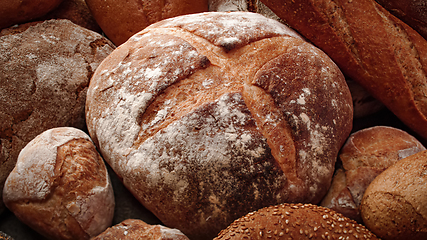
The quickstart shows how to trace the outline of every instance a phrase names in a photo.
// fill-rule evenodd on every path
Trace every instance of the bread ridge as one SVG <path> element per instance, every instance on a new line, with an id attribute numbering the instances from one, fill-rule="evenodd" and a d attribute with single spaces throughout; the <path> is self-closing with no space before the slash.
<path id="1" fill-rule="evenodd" d="M 314 1 L 308 0 L 295 2 L 287 1 L 263 0 L 264 3 L 286 22 L 324 51 L 334 60 L 345 74 L 368 90 L 371 94 L 382 102 L 407 125 L 423 137 L 427 137 L 427 130 L 424 126 L 427 122 L 424 94 L 427 90 L 424 86 L 427 80 L 426 75 L 427 62 L 426 60 L 427 42 L 415 31 L 388 12 L 373 0 L 358 0 L 350 1 L 336 0 Z M 415 72 L 416 76 L 406 76 Z"/>

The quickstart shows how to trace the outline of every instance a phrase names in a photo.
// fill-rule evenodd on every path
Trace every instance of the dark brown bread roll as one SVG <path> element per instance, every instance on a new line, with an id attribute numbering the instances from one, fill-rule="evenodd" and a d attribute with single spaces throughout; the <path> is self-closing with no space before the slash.
<path id="1" fill-rule="evenodd" d="M 415 138 L 406 132 L 396 128 L 381 126 L 376 126 L 369 128 L 363 129 L 352 134 L 342 148 L 339 154 L 339 158 L 342 164 L 342 168 L 337 169 L 333 179 L 332 185 L 326 197 L 322 200 L 321 205 L 335 210 L 352 219 L 361 223 L 362 221 L 360 214 L 360 205 L 364 193 L 369 184 L 383 171 L 398 161 L 416 153 L 426 150 L 424 146 Z"/>
<path id="2" fill-rule="evenodd" d="M 128 219 L 109 228 L 102 233 L 95 237 L 90 240 L 114 240 L 118 239 L 123 240 L 132 240 L 136 239 L 153 240 L 190 240 L 182 232 L 176 229 L 172 229 L 161 225 L 154 225 L 148 224 L 141 220 L 135 219 Z"/>
<path id="3" fill-rule="evenodd" d="M 99 64 L 113 49 L 113 44 L 99 34 L 79 26 L 67 20 L 50 20 L 45 22 L 20 25 L 16 27 L 3 30 L 0 34 L 0 44 L 1 48 L 0 59 L 0 160 L 0 194 L 1 194 L 5 180 L 14 166 L 20 151 L 26 144 L 39 134 L 46 130 L 55 127 L 70 126 L 85 130 L 85 117 L 84 110 L 86 93 L 90 78 Z M 0 196 L 0 212 L 4 209 Z"/>
<path id="4" fill-rule="evenodd" d="M 427 39 L 427 0 L 375 0 L 377 2 L 394 15 L 399 18 L 410 26 L 426 39 Z"/>
<path id="5" fill-rule="evenodd" d="M 39 135 L 27 144 L 20 153 L 15 167 L 6 180 L 3 192 L 4 203 L 20 220 L 47 238 L 56 240 L 67 239 L 89 239 L 101 233 L 111 224 L 114 212 L 114 198 L 113 191 L 105 164 L 88 135 L 82 131 L 74 128 L 62 127 L 48 130 Z"/>
<path id="6" fill-rule="evenodd" d="M 253 240 L 274 239 L 304 239 L 317 240 L 334 239 L 357 240 L 374 240 L 378 238 L 362 225 L 330 209 L 310 204 L 289 204 L 285 203 L 277 206 L 270 206 L 248 214 L 236 220 L 218 235 L 214 240 L 228 240 L 249 239 Z"/>
<path id="7" fill-rule="evenodd" d="M 162 1 L 140 0 L 121 1 L 113 0 L 85 0 L 92 14 L 103 31 L 112 42 L 118 46 L 123 43 L 129 38 L 149 25 L 161 20 L 181 15 L 208 11 L 208 4 L 207 0 L 174 0 Z"/>
<path id="8" fill-rule="evenodd" d="M 375 178 L 366 190 L 361 203 L 361 214 L 364 224 L 379 237 L 386 240 L 427 239 L 427 151 L 422 151 L 401 160 L 391 166 Z"/>
<path id="9" fill-rule="evenodd" d="M 427 138 L 427 41 L 413 29 L 390 13 L 373 0 L 327 0 L 323 1 L 311 0 L 261 0 L 275 13 L 288 24 L 328 54 L 339 66 L 343 73 L 369 91 L 374 97 L 378 99 L 388 108 L 404 123 L 422 137 Z"/>
<path id="10" fill-rule="evenodd" d="M 45 15 L 46 14 L 57 7 L 63 0 L 18 0 L 20 1 L 12 0 L 2 0 L 0 3 L 0 30 L 11 26 L 17 24 L 28 22 Z"/>
<path id="11" fill-rule="evenodd" d="M 222 13 L 210 12 L 178 17 L 161 21 L 145 29 L 120 46 L 102 62 L 91 81 L 88 93 L 86 108 L 88 129 L 106 160 L 140 202 L 157 216 L 166 226 L 179 229 L 191 239 L 210 239 L 237 218 L 253 210 L 287 201 L 294 202 L 320 202 L 330 185 L 338 152 L 352 128 L 352 100 L 343 75 L 327 55 L 304 40 L 291 29 L 276 21 L 255 13 L 241 12 Z"/>

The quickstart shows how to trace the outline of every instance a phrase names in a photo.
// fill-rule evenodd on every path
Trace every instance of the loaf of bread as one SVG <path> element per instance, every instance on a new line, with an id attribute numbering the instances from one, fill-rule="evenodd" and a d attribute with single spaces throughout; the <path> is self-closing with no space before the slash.
<path id="1" fill-rule="evenodd" d="M 208 0 L 173 0 L 163 1 L 141 0 L 131 0 L 126 2 L 113 0 L 85 0 L 92 14 L 103 31 L 112 42 L 118 46 L 126 41 L 130 37 L 151 24 L 164 19 L 186 14 L 204 12 L 208 11 Z"/>
<path id="2" fill-rule="evenodd" d="M 323 1 L 309 0 L 294 1 L 290 0 L 261 0 L 288 24 L 324 51 L 335 61 L 342 71 L 346 75 L 366 89 L 376 98 L 382 102 L 406 125 L 423 137 L 427 138 L 427 41 L 414 30 L 386 10 L 373 0 L 327 0 Z"/>
<path id="3" fill-rule="evenodd" d="M 401 160 L 391 166 L 375 178 L 366 190 L 361 203 L 361 214 L 364 224 L 379 237 L 385 240 L 427 239 L 427 151 L 422 151 Z"/>
<path id="4" fill-rule="evenodd" d="M 161 225 L 154 225 L 148 224 L 141 220 L 137 219 L 127 219 L 109 228 L 102 233 L 95 237 L 90 240 L 114 240 L 118 239 L 123 240 L 132 240 L 136 239 L 153 240 L 190 240 L 182 232 L 176 229 L 172 229 Z"/>
<path id="5" fill-rule="evenodd" d="M 427 40 L 427 1 L 423 0 L 375 0 L 377 2 L 394 15 L 406 23 L 419 33 Z"/>
<path id="6" fill-rule="evenodd" d="M 352 134 L 342 148 L 339 154 L 339 158 L 342 164 L 342 168 L 338 168 L 334 176 L 332 184 L 326 197 L 322 200 L 321 205 L 332 209 L 354 220 L 361 223 L 360 210 L 360 204 L 364 193 L 369 184 L 383 171 L 398 161 L 413 154 L 426 150 L 424 146 L 415 138 L 406 132 L 396 128 L 384 126 L 377 126 L 369 128 L 363 129 Z"/>
<path id="7" fill-rule="evenodd" d="M 336 239 L 355 240 L 368 239 L 373 240 L 378 239 L 375 235 L 363 226 L 348 218 L 330 209 L 310 204 L 285 204 L 267 207 L 248 214 L 236 220 L 218 235 L 214 240 L 232 240 L 249 239 L 253 240 L 272 239 L 306 239 L 315 240 Z"/>
<path id="8" fill-rule="evenodd" d="M 16 215 L 18 219 L 49 239 L 59 240 L 64 239 L 89 239 L 99 234 L 111 225 L 114 212 L 114 195 L 105 164 L 88 135 L 82 131 L 75 128 L 63 127 L 48 130 L 37 136 L 22 149 L 15 167 L 6 180 L 3 192 L 4 204 Z"/>
<path id="9" fill-rule="evenodd" d="M 17 24 L 28 22 L 36 19 L 43 16 L 49 12 L 57 7 L 63 0 L 22 0 L 18 1 L 14 0 L 2 0 L 0 3 L 0 30 L 11 26 Z"/>
<path id="10" fill-rule="evenodd" d="M 352 128 L 352 102 L 348 87 L 342 74 L 330 58 L 283 24 L 255 13 L 243 12 L 208 12 L 167 19 L 149 26 L 120 46 L 104 60 L 91 79 L 86 103 L 87 129 L 106 160 L 140 202 L 160 219 L 166 226 L 179 229 L 191 239 L 207 239 L 216 236 L 218 232 L 240 216 L 265 206 L 286 202 L 320 202 L 330 185 L 338 152 Z"/>
<path id="11" fill-rule="evenodd" d="M 2 30 L 0 34 L 0 43 L 1 47 L 0 62 L 0 124 L 0 194 L 1 194 L 5 180 L 15 164 L 20 150 L 30 141 L 39 134 L 48 129 L 55 127 L 70 126 L 82 129 L 86 129 L 84 108 L 87 88 L 92 74 L 103 59 L 110 54 L 114 47 L 112 43 L 99 34 L 79 26 L 67 20 L 51 20 L 40 23 L 29 23 Z M 0 213 L 3 208 L 3 202 L 0 196 Z"/>

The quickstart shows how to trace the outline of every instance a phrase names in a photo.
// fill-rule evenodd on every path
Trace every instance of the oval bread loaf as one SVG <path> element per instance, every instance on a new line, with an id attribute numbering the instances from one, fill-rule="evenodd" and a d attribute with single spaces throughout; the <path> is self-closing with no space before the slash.
<path id="1" fill-rule="evenodd" d="M 361 203 L 361 215 L 364 223 L 369 229 L 380 237 L 385 240 L 422 239 L 427 239 L 427 150 L 415 154 L 401 160 L 391 166 L 375 178 L 366 190 Z"/>
<path id="2" fill-rule="evenodd" d="M 15 214 L 18 219 L 49 239 L 90 239 L 105 230 L 112 222 L 115 202 L 111 182 L 105 164 L 88 135 L 82 131 L 75 128 L 63 127 L 48 130 L 39 135 L 27 144 L 20 153 L 15 167 L 6 180 L 3 192 L 4 204 Z"/>
<path id="3" fill-rule="evenodd" d="M 362 225 L 330 209 L 310 204 L 290 204 L 286 203 L 280 205 L 267 207 L 248 214 L 236 220 L 220 233 L 214 240 L 226 240 L 249 239 L 253 240 L 272 239 L 304 239 L 317 240 L 334 239 L 357 240 L 373 240 L 378 239 L 376 236 Z"/>
<path id="4" fill-rule="evenodd" d="M 338 151 L 352 129 L 352 100 L 343 75 L 327 55 L 307 42 L 286 26 L 259 14 L 244 12 L 210 12 L 167 19 L 152 25 L 134 36 L 103 61 L 90 83 L 86 107 L 88 130 L 106 160 L 140 202 L 157 216 L 166 226 L 179 229 L 191 239 L 210 239 L 237 218 L 253 210 L 287 201 L 294 202 L 319 202 L 325 194 L 330 184 Z"/>

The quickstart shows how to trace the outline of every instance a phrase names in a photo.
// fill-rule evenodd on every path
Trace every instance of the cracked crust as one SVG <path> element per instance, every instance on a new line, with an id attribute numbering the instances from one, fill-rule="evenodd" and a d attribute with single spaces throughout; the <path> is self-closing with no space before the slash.
<path id="1" fill-rule="evenodd" d="M 7 207 L 23 222 L 50 239 L 88 239 L 95 236 L 103 231 L 111 224 L 114 211 L 114 198 L 113 191 L 107 171 L 103 161 L 89 137 L 85 133 L 77 129 L 65 127 L 61 128 L 55 128 L 44 132 L 31 141 L 21 152 L 16 166 L 7 179 L 5 185 L 3 198 Z"/>
<path id="2" fill-rule="evenodd" d="M 351 130 L 352 118 L 351 96 L 342 74 L 334 63 L 322 52 L 306 42 L 296 33 L 278 22 L 254 13 L 217 13 L 212 12 L 173 18 L 156 23 L 137 34 L 111 54 L 96 71 L 89 88 L 86 107 L 88 130 L 106 160 L 140 202 L 151 211 L 167 226 L 179 229 L 191 239 L 210 239 L 235 219 L 249 212 L 265 206 L 287 201 L 300 202 L 319 202 L 327 190 L 332 176 L 337 153 Z"/>
<path id="3" fill-rule="evenodd" d="M 360 0 L 356 1 L 338 0 L 329 0 L 315 1 L 311 0 L 291 1 L 261 0 L 288 24 L 328 54 L 346 75 L 369 91 L 373 96 L 381 101 L 388 108 L 403 122 L 421 136 L 427 138 L 427 79 L 427 41 L 414 30 L 384 9 L 373 0 Z"/>
<path id="4" fill-rule="evenodd" d="M 53 127 L 72 126 L 81 129 L 85 129 L 84 107 L 89 80 L 99 64 L 113 49 L 112 44 L 99 34 L 83 28 L 66 20 L 52 20 L 43 22 L 22 25 L 2 31 L 0 38 L 0 43 L 2 50 L 0 57 L 0 65 L 4 66 L 0 69 L 0 79 L 1 83 L 0 96 L 0 190 L 2 190 L 5 179 L 14 166 L 20 151 L 29 141 L 42 132 Z"/>
<path id="5" fill-rule="evenodd" d="M 384 171 L 373 180 L 366 190 L 361 203 L 361 214 L 363 221 L 368 228 L 378 236 L 384 239 L 423 239 L 427 238 L 427 208 L 425 202 L 427 198 L 427 151 L 422 151 L 399 161 Z"/>

